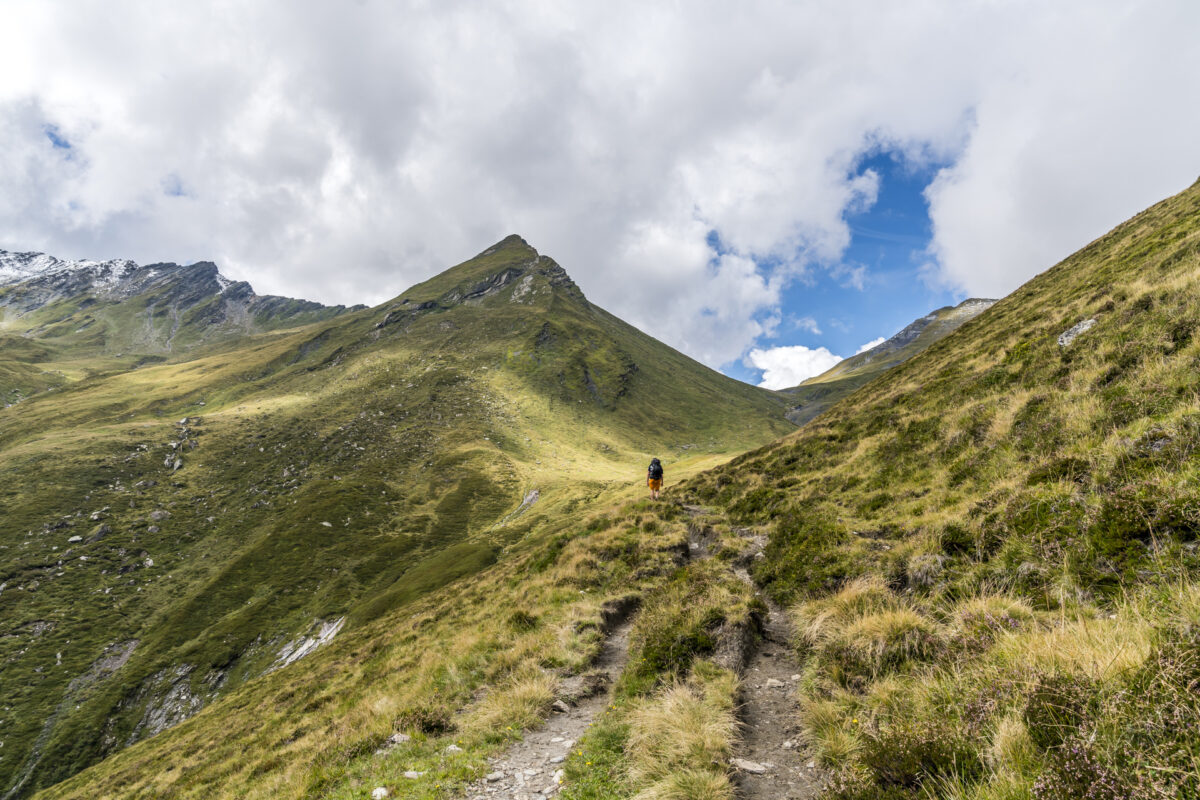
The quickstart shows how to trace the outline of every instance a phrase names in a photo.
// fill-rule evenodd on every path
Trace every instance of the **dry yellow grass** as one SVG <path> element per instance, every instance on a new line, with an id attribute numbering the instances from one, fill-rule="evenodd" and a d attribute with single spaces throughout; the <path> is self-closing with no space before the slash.
<path id="1" fill-rule="evenodd" d="M 629 715 L 630 733 L 627 747 L 629 775 L 635 786 L 641 788 L 638 797 L 646 800 L 662 798 L 724 798 L 733 796 L 724 767 L 730 757 L 738 725 L 733 709 L 738 682 L 733 672 L 706 666 L 687 681 L 670 684 L 642 703 Z"/>

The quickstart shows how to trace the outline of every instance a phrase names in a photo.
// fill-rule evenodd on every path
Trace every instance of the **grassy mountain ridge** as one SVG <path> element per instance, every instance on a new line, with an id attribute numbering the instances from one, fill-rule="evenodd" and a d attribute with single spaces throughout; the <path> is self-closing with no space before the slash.
<path id="1" fill-rule="evenodd" d="M 692 480 L 688 493 L 723 510 L 731 524 L 760 527 L 771 538 L 754 576 L 776 600 L 793 605 L 798 654 L 805 663 L 803 735 L 835 776 L 827 796 L 845 798 L 1196 797 L 1200 711 L 1191 688 L 1200 655 L 1195 638 L 1197 539 L 1200 534 L 1200 399 L 1196 394 L 1200 317 L 1200 187 L 1199 183 L 1130 220 L 1039 276 L 962 328 L 878 379 L 795 434 Z M 1090 319 L 1095 324 L 1069 342 L 1061 334 Z"/>
<path id="2" fill-rule="evenodd" d="M 401 577 L 355 597 L 419 590 L 381 602 L 312 656 L 223 692 L 197 714 L 44 791 L 42 797 L 361 797 L 384 785 L 397 797 L 449 798 L 486 769 L 486 759 L 540 721 L 564 683 L 585 673 L 600 644 L 609 601 L 639 602 L 627 665 L 607 709 L 566 761 L 565 800 L 647 797 L 730 798 L 738 678 L 716 660 L 730 641 L 749 641 L 764 606 L 735 575 L 742 566 L 791 613 L 802 667 L 799 741 L 830 774 L 825 796 L 842 799 L 1197 797 L 1200 602 L 1193 581 L 1198 562 L 1199 342 L 1200 182 L 1102 237 L 795 433 L 717 465 L 763 431 L 741 430 L 764 393 L 746 395 L 744 413 L 713 413 L 701 438 L 686 423 L 721 382 L 672 404 L 660 400 L 690 383 L 675 372 L 652 376 L 638 334 L 597 337 L 607 317 L 548 287 L 557 272 L 518 240 L 506 240 L 487 270 L 469 269 L 344 322 L 346 335 L 317 328 L 260 342 L 256 365 L 227 386 L 207 385 L 200 429 L 235 423 L 243 428 L 220 458 L 248 481 L 261 474 L 254 442 L 280 476 L 223 499 L 241 514 L 308 535 L 317 519 L 406 547 L 444 531 L 438 506 L 459 488 L 440 465 L 465 457 L 472 472 L 509 467 L 517 488 L 501 516 L 445 548 L 424 551 Z M 649 504 L 623 476 L 652 451 L 677 454 L 666 504 Z M 403 471 L 424 480 L 398 493 L 397 451 L 377 461 L 361 454 L 384 445 L 379 430 L 408 420 Z M 354 591 L 326 589 L 321 601 L 289 611 L 310 624 L 318 608 L 327 622 Z M 355 556 L 321 559 L 319 532 L 269 559 L 306 556 L 317 568 Z M 296 428 L 316 418 L 325 438 L 293 459 Z M 354 482 L 348 507 L 327 513 L 335 477 Z M 314 480 L 312 503 L 289 491 L 293 464 Z M 247 662 L 279 653 L 273 644 L 261 654 L 202 649 L 211 668 L 235 652 Z M 471 579 L 437 585 L 448 563 L 474 569 Z M 700 538 L 712 557 L 688 560 L 688 541 Z M 516 515 L 518 499 L 534 486 L 542 497 Z M 13 433 L 13 446 L 32 456 L 44 449 Z M 281 518 L 266 505 L 290 499 L 299 507 Z M 1060 345 L 1060 335 L 1093 318 L 1093 326 Z M 426 398 L 414 404 L 387 387 L 394 385 Z M 537 292 L 516 293 L 529 273 Z"/>
<path id="3" fill-rule="evenodd" d="M 0 411 L 3 619 L 0 660 L 5 746 L 0 771 L 9 796 L 23 796 L 144 739 L 250 683 L 270 681 L 285 654 L 335 627 L 340 640 L 383 616 L 405 621 L 407 605 L 459 578 L 511 562 L 506 553 L 548 517 L 558 519 L 591 498 L 637 481 L 651 452 L 702 465 L 790 430 L 777 397 L 706 369 L 586 302 L 560 267 L 514 237 L 387 304 L 295 328 L 207 345 L 175 360 L 84 377 Z M 307 657 L 281 671 L 310 678 Z"/>
<path id="4" fill-rule="evenodd" d="M 926 349 L 993 305 L 995 300 L 971 298 L 956 306 L 940 308 L 915 321 L 887 340 L 872 348 L 844 360 L 822 374 L 812 377 L 795 387 L 783 390 L 796 404 L 788 413 L 788 418 L 799 425 L 806 423 L 834 404 L 892 368 Z"/>

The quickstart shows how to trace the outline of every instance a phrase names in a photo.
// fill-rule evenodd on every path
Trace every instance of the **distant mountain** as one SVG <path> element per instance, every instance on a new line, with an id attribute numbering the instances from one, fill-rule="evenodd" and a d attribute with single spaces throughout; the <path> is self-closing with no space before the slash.
<path id="1" fill-rule="evenodd" d="M 916 320 L 887 340 L 871 349 L 844 360 L 825 372 L 783 392 L 793 396 L 795 405 L 788 412 L 787 417 L 799 426 L 813 419 L 839 400 L 849 395 L 876 377 L 923 351 L 994 305 L 997 300 L 972 298 L 957 305 L 944 307 Z"/>
<path id="2" fill-rule="evenodd" d="M 528 574 L 529 536 L 577 535 L 579 514 L 605 496 L 627 497 L 641 485 L 650 456 L 662 456 L 674 481 L 687 464 L 694 470 L 793 431 L 778 395 L 725 377 L 662 344 L 589 302 L 562 267 L 515 235 L 375 308 L 348 311 L 254 296 L 246 285 L 223 282 L 213 265 L 84 264 L 69 268 L 39 257 L 10 257 L 1 302 L 14 364 L 57 377 L 59 383 L 0 412 L 0 739 L 0 797 L 20 797 L 49 786 L 138 742 L 140 750 L 203 709 L 292 680 L 324 688 L 331 677 L 311 666 L 315 652 L 356 637 L 381 650 L 418 600 L 460 579 L 464 595 L 491 565 Z M 242 795 L 205 767 L 186 780 L 201 797 Z M 350 670 L 346 698 L 375 690 L 380 674 Z M 116 359 L 107 352 L 136 346 L 171 356 L 155 362 Z M 146 772 L 112 786 L 84 789 L 87 796 L 135 796 L 127 781 L 153 777 Z M 279 706 L 304 715 L 317 708 L 306 688 Z M 507 620 L 519 601 L 504 594 L 489 606 Z M 641 563 L 621 580 L 627 586 L 657 574 Z M 221 750 L 207 745 L 186 750 L 203 761 Z M 583 585 L 561 594 L 565 600 L 587 599 Z M 309 739 L 291 726 L 286 734 L 307 748 Z M 619 547 L 600 556 L 607 563 L 625 556 Z"/>
<path id="3" fill-rule="evenodd" d="M 129 260 L 71 261 L 40 253 L 19 253 L 0 250 L 0 331 L 107 354 L 163 354 L 180 352 L 201 344 L 256 332 L 324 320 L 352 309 L 275 296 L 258 296 L 247 282 L 230 281 L 210 261 L 191 264 L 159 263 L 141 266 Z"/>

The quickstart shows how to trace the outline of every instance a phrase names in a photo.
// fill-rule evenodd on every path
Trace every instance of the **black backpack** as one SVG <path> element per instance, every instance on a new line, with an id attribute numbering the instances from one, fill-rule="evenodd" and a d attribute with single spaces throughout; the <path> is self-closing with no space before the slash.
<path id="1" fill-rule="evenodd" d="M 663 476 L 663 469 L 661 463 L 656 459 L 654 459 L 649 466 L 648 471 L 649 478 L 654 479 L 661 479 Z"/>

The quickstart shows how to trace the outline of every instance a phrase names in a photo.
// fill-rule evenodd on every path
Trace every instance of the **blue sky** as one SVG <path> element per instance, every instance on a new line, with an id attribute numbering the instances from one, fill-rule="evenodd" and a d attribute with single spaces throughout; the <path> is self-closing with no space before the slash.
<path id="1" fill-rule="evenodd" d="M 855 171 L 860 174 L 873 170 L 880 178 L 876 202 L 864 211 L 844 215 L 851 232 L 850 244 L 837 264 L 812 269 L 808 280 L 796 280 L 781 295 L 783 318 L 774 337 L 759 339 L 760 349 L 800 345 L 812 349 L 823 347 L 841 357 L 853 355 L 860 346 L 880 337 L 888 338 L 909 323 L 935 309 L 960 302 L 967 295 L 928 280 L 932 227 L 924 191 L 942 165 L 929 163 L 916 165 L 896 153 L 882 152 L 863 159 Z M 726 374 L 751 383 L 758 383 L 763 373 L 738 359 L 721 367 Z"/>

